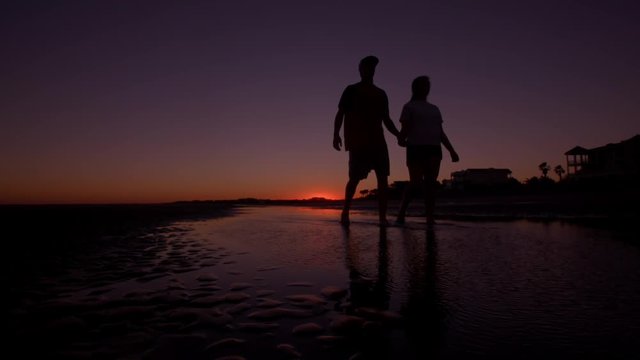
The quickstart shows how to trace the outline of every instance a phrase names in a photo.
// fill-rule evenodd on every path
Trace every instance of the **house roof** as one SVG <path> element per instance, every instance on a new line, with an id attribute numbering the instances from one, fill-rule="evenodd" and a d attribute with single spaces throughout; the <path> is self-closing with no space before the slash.
<path id="1" fill-rule="evenodd" d="M 589 153 L 589 150 L 579 146 L 577 146 L 566 152 L 565 151 L 565 155 L 585 155 Z"/>
<path id="2" fill-rule="evenodd" d="M 610 143 L 606 145 L 590 149 L 586 149 L 582 147 L 577 146 L 566 152 L 565 155 L 586 155 L 595 150 L 600 150 L 605 148 L 609 148 L 613 146 L 618 146 L 630 144 L 636 144 L 640 143 L 640 134 L 636 134 L 636 135 L 626 140 L 622 141 L 618 143 Z"/>
<path id="3" fill-rule="evenodd" d="M 632 144 L 636 144 L 637 147 L 640 142 L 640 135 L 635 135 L 635 136 L 626 140 L 624 140 L 618 143 L 610 143 L 603 146 L 597 147 L 590 150 L 593 151 L 601 151 L 601 150 L 610 148 L 615 147 L 627 146 Z"/>

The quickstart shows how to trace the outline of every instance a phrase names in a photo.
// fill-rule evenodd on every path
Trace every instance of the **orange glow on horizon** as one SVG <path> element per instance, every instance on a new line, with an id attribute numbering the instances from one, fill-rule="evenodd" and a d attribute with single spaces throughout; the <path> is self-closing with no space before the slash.
<path id="1" fill-rule="evenodd" d="M 308 194 L 302 197 L 302 199 L 323 198 L 330 200 L 337 200 L 341 199 L 341 197 L 331 193 L 327 192 L 317 191 L 319 192 L 311 192 Z"/>

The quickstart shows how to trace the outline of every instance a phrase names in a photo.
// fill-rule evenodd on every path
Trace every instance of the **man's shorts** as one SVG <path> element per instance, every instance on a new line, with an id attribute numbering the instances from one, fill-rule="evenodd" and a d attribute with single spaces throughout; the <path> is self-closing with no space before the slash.
<path id="1" fill-rule="evenodd" d="M 376 148 L 370 149 L 353 149 L 349 150 L 349 178 L 353 180 L 362 180 L 367 178 L 369 171 L 374 170 L 378 176 L 390 176 L 390 167 L 388 151 L 386 146 Z"/>

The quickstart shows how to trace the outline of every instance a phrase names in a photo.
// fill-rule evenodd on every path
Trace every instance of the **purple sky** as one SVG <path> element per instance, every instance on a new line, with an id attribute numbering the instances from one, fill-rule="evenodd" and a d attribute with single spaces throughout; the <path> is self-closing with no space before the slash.
<path id="1" fill-rule="evenodd" d="M 0 203 L 32 202 L 138 202 L 249 197 L 298 198 L 313 195 L 341 196 L 347 176 L 347 154 L 331 149 L 333 119 L 343 87 L 358 81 L 357 62 L 370 53 L 380 58 L 375 81 L 389 95 L 391 115 L 396 124 L 402 105 L 410 98 L 410 80 L 422 74 L 432 77 L 431 101 L 442 109 L 445 129 L 461 157 L 461 163 L 442 162 L 441 178 L 448 178 L 452 171 L 481 167 L 506 167 L 520 180 L 538 175 L 537 164 L 565 165 L 563 153 L 574 146 L 594 147 L 626 139 L 640 132 L 640 3 L 633 1 L 422 1 L 418 2 L 304 1 L 26 1 L 0 5 L 1 77 L 3 90 L 0 99 Z M 390 181 L 408 179 L 403 151 L 387 133 L 392 165 Z M 376 187 L 373 174 L 359 189 Z"/>

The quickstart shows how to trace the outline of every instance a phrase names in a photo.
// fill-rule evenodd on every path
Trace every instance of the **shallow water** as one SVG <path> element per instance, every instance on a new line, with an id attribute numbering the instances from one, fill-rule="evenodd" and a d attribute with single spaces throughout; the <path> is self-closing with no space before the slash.
<path id="1" fill-rule="evenodd" d="M 385 331 L 375 346 L 382 357 L 416 358 L 428 355 L 443 358 L 465 357 L 570 358 L 601 355 L 607 358 L 634 358 L 637 354 L 636 336 L 640 333 L 640 249 L 623 233 L 556 222 L 547 223 L 526 221 L 498 222 L 473 222 L 442 221 L 432 230 L 427 230 L 424 223 L 410 218 L 406 226 L 381 229 L 376 225 L 374 214 L 364 212 L 352 214 L 353 223 L 348 231 L 337 224 L 338 210 L 285 207 L 243 208 L 238 217 L 180 224 L 194 229 L 184 235 L 204 244 L 220 246 L 234 254 L 233 261 L 217 269 L 222 281 L 252 282 L 261 287 L 273 289 L 281 296 L 303 292 L 318 293 L 323 286 L 332 285 L 349 289 L 349 300 L 356 307 L 373 307 L 391 310 L 403 314 L 403 323 Z"/>

